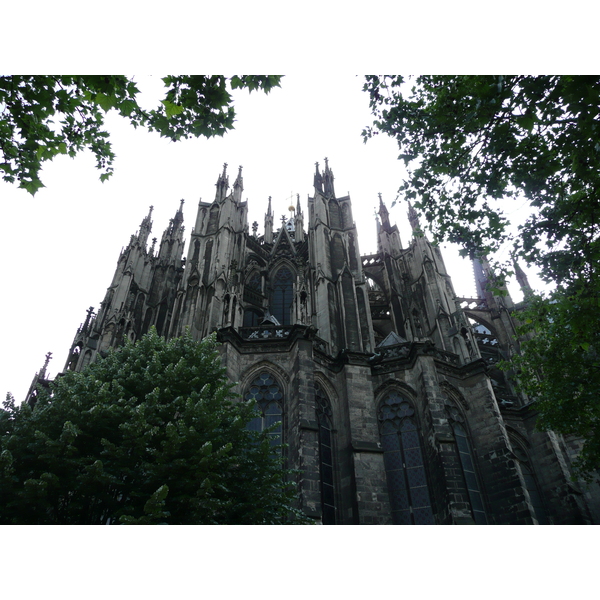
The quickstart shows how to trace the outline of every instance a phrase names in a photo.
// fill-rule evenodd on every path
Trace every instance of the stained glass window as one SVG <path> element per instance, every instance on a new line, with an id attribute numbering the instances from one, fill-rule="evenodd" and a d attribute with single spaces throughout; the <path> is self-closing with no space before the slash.
<path id="1" fill-rule="evenodd" d="M 315 383 L 316 411 L 318 427 L 319 462 L 320 474 L 320 484 L 322 511 L 322 520 L 323 524 L 335 524 L 335 505 L 334 482 L 333 448 L 331 410 L 327 396 L 321 386 Z"/>
<path id="2" fill-rule="evenodd" d="M 454 433 L 463 474 L 471 505 L 473 517 L 476 524 L 487 524 L 487 520 L 479 485 L 475 469 L 470 443 L 465 429 L 458 421 L 451 421 Z"/>
<path id="3" fill-rule="evenodd" d="M 245 400 L 255 400 L 257 409 L 261 414 L 250 421 L 248 428 L 255 431 L 261 431 L 274 424 L 278 424 L 269 435 L 271 439 L 271 444 L 276 445 L 281 443 L 282 428 L 282 411 L 283 395 L 279 385 L 273 376 L 268 371 L 262 371 L 252 382 L 248 390 L 244 396 Z"/>
<path id="4" fill-rule="evenodd" d="M 474 455 L 468 433 L 466 427 L 464 418 L 457 406 L 446 396 L 446 411 L 449 422 L 453 430 L 464 483 L 468 494 L 474 521 L 478 524 L 487 524 L 487 520 L 479 482 L 476 471 Z"/>
<path id="5" fill-rule="evenodd" d="M 276 273 L 273 278 L 273 283 L 271 303 L 271 313 L 281 325 L 289 325 L 291 322 L 291 309 L 293 298 L 293 275 L 290 269 L 283 265 Z"/>
<path id="6" fill-rule="evenodd" d="M 392 391 L 382 402 L 379 413 L 380 431 L 393 520 L 393 524 L 435 524 L 434 520 L 424 463 L 420 437 L 414 416 L 414 411 L 408 401 L 397 393 Z"/>

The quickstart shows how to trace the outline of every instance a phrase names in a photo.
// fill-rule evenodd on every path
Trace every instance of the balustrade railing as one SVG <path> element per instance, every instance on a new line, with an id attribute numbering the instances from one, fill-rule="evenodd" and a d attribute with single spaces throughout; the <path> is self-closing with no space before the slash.
<path id="1" fill-rule="evenodd" d="M 254 340 L 277 339 L 286 339 L 290 334 L 292 327 L 288 326 L 263 325 L 258 327 L 243 327 L 238 330 L 243 339 Z"/>

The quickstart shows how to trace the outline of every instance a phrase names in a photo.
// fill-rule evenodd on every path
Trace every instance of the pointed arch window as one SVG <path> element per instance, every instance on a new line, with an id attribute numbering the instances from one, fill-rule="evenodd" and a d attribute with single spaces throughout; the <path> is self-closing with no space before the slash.
<path id="1" fill-rule="evenodd" d="M 322 513 L 322 524 L 336 524 L 334 474 L 334 457 L 332 425 L 332 416 L 330 404 L 326 394 L 322 387 L 317 382 L 315 385 L 316 413 L 318 428 L 319 463 L 320 477 L 320 486 Z"/>
<path id="2" fill-rule="evenodd" d="M 253 380 L 244 396 L 244 400 L 255 400 L 257 409 L 260 413 L 260 415 L 251 420 L 247 427 L 251 430 L 258 431 L 262 431 L 274 424 L 278 424 L 269 434 L 273 446 L 280 444 L 282 436 L 283 396 L 280 386 L 273 376 L 267 371 L 263 371 Z"/>
<path id="3" fill-rule="evenodd" d="M 333 199 L 329 201 L 329 205 L 330 227 L 332 228 L 341 229 L 341 222 L 340 207 L 337 201 Z"/>
<path id="4" fill-rule="evenodd" d="M 164 332 L 162 327 L 164 327 L 168 309 L 167 303 L 163 302 L 159 307 L 157 320 L 156 324 L 156 328 L 159 335 L 166 335 L 166 327 Z"/>
<path id="5" fill-rule="evenodd" d="M 200 242 L 199 240 L 195 240 L 194 245 L 194 250 L 193 255 L 191 261 L 192 264 L 195 265 L 198 263 L 200 248 Z"/>
<path id="6" fill-rule="evenodd" d="M 210 210 L 209 220 L 206 233 L 209 234 L 215 233 L 217 231 L 219 220 L 219 212 L 220 214 L 219 208 L 217 204 L 213 204 Z"/>
<path id="7" fill-rule="evenodd" d="M 271 313 L 281 325 L 289 325 L 291 322 L 291 310 L 293 298 L 293 275 L 291 270 L 286 266 L 282 266 L 276 272 L 273 278 L 271 302 Z"/>
<path id="8" fill-rule="evenodd" d="M 380 407 L 379 416 L 381 440 L 384 453 L 384 461 L 394 524 L 435 524 L 431 505 L 420 437 L 413 408 L 407 400 L 396 392 L 391 392 L 384 399 Z"/>
<path id="9" fill-rule="evenodd" d="M 471 506 L 473 518 L 476 524 L 487 524 L 487 520 L 480 487 L 475 465 L 472 448 L 466 428 L 463 417 L 455 406 L 446 405 L 446 409 L 456 442 L 464 483 L 467 490 Z"/>

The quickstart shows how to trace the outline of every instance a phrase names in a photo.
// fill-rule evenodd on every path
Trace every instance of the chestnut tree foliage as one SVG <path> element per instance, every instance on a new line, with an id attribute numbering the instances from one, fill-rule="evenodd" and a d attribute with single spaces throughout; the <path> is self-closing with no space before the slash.
<path id="1" fill-rule="evenodd" d="M 521 386 L 530 398 L 536 399 L 535 408 L 539 412 L 537 426 L 584 439 L 583 449 L 574 464 L 585 479 L 600 467 L 600 309 L 598 297 L 591 296 L 584 291 L 574 292 L 557 291 L 548 299 L 534 296 L 529 299 L 528 306 L 520 317 L 523 323 L 519 332 L 527 337 L 521 344 L 522 352 L 514 357 L 506 366 L 517 370 Z"/>
<path id="2" fill-rule="evenodd" d="M 600 309 L 600 76 L 368 76 L 363 89 L 369 94 L 374 123 L 362 132 L 365 140 L 381 132 L 395 138 L 409 174 L 398 194 L 409 200 L 427 222 L 435 240 L 459 243 L 465 256 L 492 255 L 508 243 L 513 257 L 535 267 L 554 291 L 544 297 L 531 298 L 522 320 L 525 340 L 515 361 L 523 387 L 536 402 L 540 412 L 539 426 L 582 437 L 586 443 L 579 463 L 583 472 L 600 467 L 599 355 Z M 511 214 L 523 205 L 529 205 L 529 215 L 520 222 L 516 233 L 509 228 Z M 510 265 L 494 264 L 500 280 L 510 273 Z"/>
<path id="3" fill-rule="evenodd" d="M 296 489 L 288 481 L 291 473 L 282 468 L 281 452 L 273 446 L 267 432 L 250 431 L 246 426 L 256 413 L 251 403 L 234 399 L 212 336 L 196 343 L 189 334 L 167 342 L 153 330 L 138 341 L 116 350 L 79 372 L 68 372 L 51 385 L 51 392 L 41 392 L 33 409 L 25 403 L 17 407 L 9 397 L 0 414 L 0 524 L 257 524 L 302 522 L 301 514 L 292 507 Z"/>
<path id="4" fill-rule="evenodd" d="M 174 141 L 184 138 L 221 136 L 234 127 L 235 111 L 232 100 L 231 90 L 238 88 L 268 92 L 280 84 L 281 76 L 164 76 L 165 97 L 155 109 L 149 111 L 142 108 L 138 101 L 139 90 L 133 78 L 122 76 L 101 76 L 0 76 L 0 169 L 3 181 L 14 182 L 34 195 L 43 185 L 39 176 L 43 163 L 60 154 L 74 155 L 85 149 L 93 151 L 102 181 L 108 179 L 113 172 L 114 153 L 110 141 L 110 135 L 104 128 L 104 115 L 113 108 L 135 127 L 145 126 Z"/>

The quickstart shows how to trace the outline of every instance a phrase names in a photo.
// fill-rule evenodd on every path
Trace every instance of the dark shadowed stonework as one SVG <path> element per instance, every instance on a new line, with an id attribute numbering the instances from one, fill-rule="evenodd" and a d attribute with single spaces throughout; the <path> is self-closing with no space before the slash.
<path id="1" fill-rule="evenodd" d="M 152 209 L 120 256 L 114 277 L 96 316 L 91 312 L 76 334 L 65 369 L 78 370 L 127 338 L 135 341 L 153 325 L 166 337 L 178 336 L 188 327 L 197 339 L 217 330 L 224 365 L 240 396 L 256 399 L 263 416 L 251 425 L 258 428 L 279 420 L 289 466 L 299 470 L 299 502 L 307 515 L 327 524 L 542 524 L 591 523 L 598 521 L 597 487 L 571 482 L 571 461 L 578 448 L 576 441 L 536 431 L 533 407 L 494 364 L 519 349 L 514 326 L 519 307 L 509 297 L 496 297 L 485 288 L 489 269 L 485 261 L 475 263 L 477 298 L 457 298 L 440 253 L 421 233 L 415 211 L 408 212 L 414 235 L 405 249 L 382 201 L 377 222 L 378 253 L 361 257 L 350 197 L 335 197 L 333 173 L 327 164 L 322 174 L 317 166 L 305 224 L 299 200 L 294 215 L 277 225 L 269 202 L 262 236 L 256 223 L 249 232 L 241 168 L 231 190 L 226 170 L 219 176 L 213 203 L 200 202 L 185 259 L 182 203 L 158 244 L 155 238 L 148 249 Z"/>

